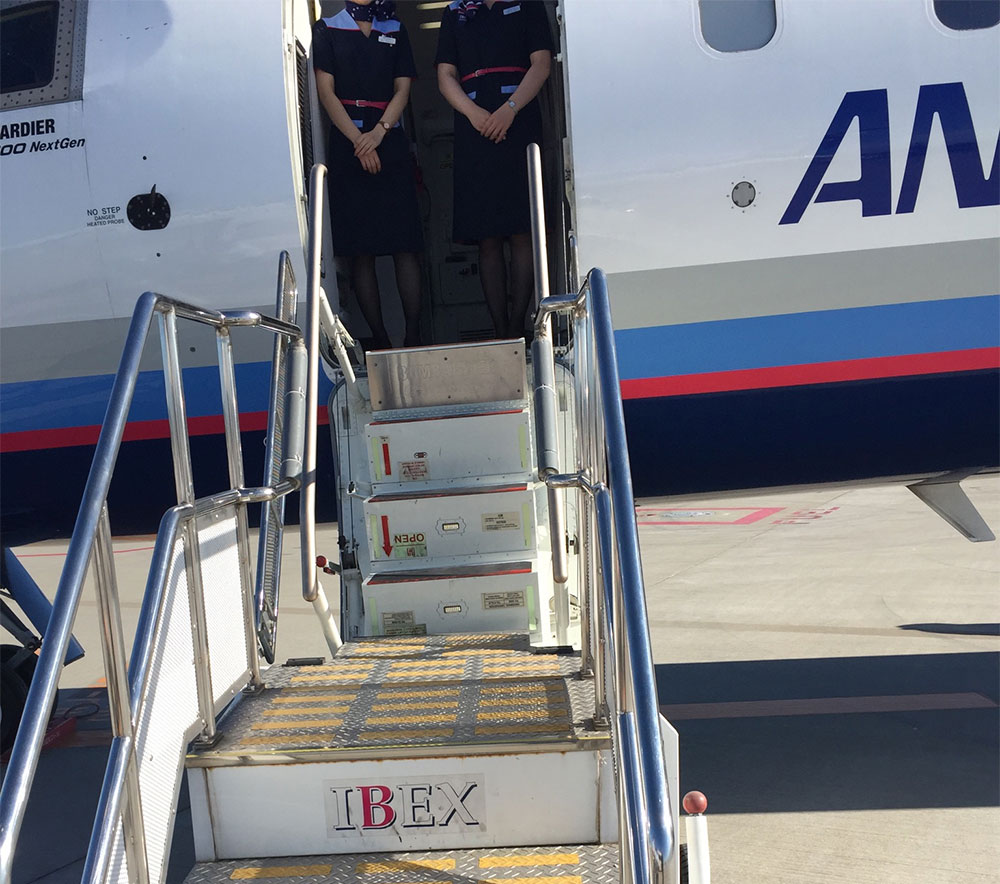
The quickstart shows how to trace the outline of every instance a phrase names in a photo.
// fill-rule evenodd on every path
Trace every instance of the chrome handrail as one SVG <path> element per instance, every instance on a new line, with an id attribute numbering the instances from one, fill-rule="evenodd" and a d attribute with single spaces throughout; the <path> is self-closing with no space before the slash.
<path id="1" fill-rule="evenodd" d="M 166 340 L 172 337 L 171 327 L 175 318 L 185 318 L 224 331 L 232 327 L 258 326 L 293 339 L 302 338 L 298 327 L 261 314 L 242 312 L 226 313 L 201 307 L 152 292 L 143 293 L 134 310 L 74 528 L 53 604 L 53 610 L 25 703 L 25 712 L 14 744 L 0 795 L 0 881 L 11 880 L 14 850 L 20 832 L 47 725 L 48 713 L 54 700 L 61 671 L 110 488 L 111 478 L 138 378 L 141 357 L 154 317 L 160 316 Z M 173 364 L 168 383 L 172 441 L 179 437 L 177 424 L 183 412 L 183 394 L 178 398 L 175 390 L 181 383 L 176 354 L 164 353 Z M 186 483 L 186 477 L 178 477 L 178 491 L 182 493 L 181 483 Z M 249 646 L 248 655 L 256 658 L 255 647 Z M 124 661 L 119 661 L 119 674 L 124 673 Z M 239 428 L 226 426 L 230 434 Z"/>
<path id="2" fill-rule="evenodd" d="M 321 258 L 326 169 L 321 163 L 312 167 L 310 175 L 310 214 L 307 271 L 307 311 L 304 334 L 308 355 L 305 397 L 306 413 L 300 506 L 301 570 L 304 599 L 313 605 L 332 655 L 343 643 L 317 572 L 316 561 L 315 516 L 316 469 L 319 351 Z"/>
<path id="3" fill-rule="evenodd" d="M 603 592 L 590 600 L 597 618 L 596 629 L 586 641 L 595 659 L 597 704 L 603 702 L 602 663 L 606 660 L 613 675 L 610 692 L 615 743 L 620 757 L 619 783 L 621 858 L 630 871 L 627 880 L 665 882 L 676 839 L 661 739 L 652 657 L 615 344 L 605 275 L 600 269 L 592 269 L 578 295 L 555 295 L 540 304 L 536 320 L 536 340 L 548 338 L 552 315 L 563 312 L 573 313 L 572 353 L 574 360 L 578 435 L 582 436 L 576 447 L 577 473 L 542 475 L 551 491 L 578 487 L 593 501 L 598 549 L 594 574 L 599 573 Z M 536 415 L 536 421 L 554 420 L 550 404 Z M 551 346 L 534 350 L 536 358 L 551 358 Z M 584 507 L 584 526 L 590 511 Z"/>
<path id="4" fill-rule="evenodd" d="M 167 511 L 162 518 L 154 547 L 129 667 L 129 712 L 128 733 L 113 738 L 108 765 L 108 772 L 103 783 L 81 881 L 90 884 L 106 880 L 111 857 L 117 820 L 123 808 L 123 796 L 128 785 L 127 770 L 134 757 L 134 735 L 142 718 L 150 687 L 150 667 L 155 639 L 164 610 L 167 579 L 178 534 L 200 517 L 236 505 L 243 514 L 247 504 L 268 502 L 286 495 L 299 488 L 295 480 L 286 480 L 275 485 L 252 489 L 236 488 L 190 503 L 179 504 Z M 131 798 L 124 806 L 131 806 Z"/>

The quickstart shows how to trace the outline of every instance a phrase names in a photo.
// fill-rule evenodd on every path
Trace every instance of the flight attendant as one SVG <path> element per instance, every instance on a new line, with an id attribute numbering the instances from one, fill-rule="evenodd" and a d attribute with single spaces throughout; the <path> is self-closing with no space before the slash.
<path id="1" fill-rule="evenodd" d="M 533 268 L 527 183 L 526 146 L 542 139 L 542 120 L 536 96 L 549 75 L 553 44 L 543 3 L 538 0 L 456 0 L 447 7 L 442 19 L 436 60 L 439 90 L 455 111 L 454 169 L 454 240 L 462 242 L 478 241 L 481 284 L 497 337 L 520 337 L 533 290 Z M 509 276 L 504 255 L 504 241 L 510 242 L 510 269 Z"/>
<path id="2" fill-rule="evenodd" d="M 350 278 L 361 309 L 372 331 L 376 350 L 392 347 L 384 325 L 375 268 L 375 256 L 392 254 L 406 325 L 404 346 L 419 346 L 420 262 L 423 240 L 409 141 L 400 124 L 416 71 L 407 32 L 395 16 L 394 3 L 384 0 L 348 0 L 343 12 L 318 22 L 314 28 L 313 55 L 318 95 L 332 122 L 328 160 L 333 242 L 335 255 L 350 260 Z"/>

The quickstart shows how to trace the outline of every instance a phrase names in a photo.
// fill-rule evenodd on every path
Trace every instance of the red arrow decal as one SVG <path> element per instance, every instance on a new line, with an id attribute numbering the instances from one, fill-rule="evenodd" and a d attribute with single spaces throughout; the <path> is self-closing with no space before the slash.
<path id="1" fill-rule="evenodd" d="M 389 452 L 389 444 L 383 441 L 382 448 L 385 474 L 388 476 L 391 475 L 391 462 Z"/>
<path id="2" fill-rule="evenodd" d="M 390 556 L 393 548 L 389 539 L 389 531 L 388 516 L 384 515 L 381 517 L 381 521 L 383 537 L 383 542 L 382 547 L 387 557 Z"/>

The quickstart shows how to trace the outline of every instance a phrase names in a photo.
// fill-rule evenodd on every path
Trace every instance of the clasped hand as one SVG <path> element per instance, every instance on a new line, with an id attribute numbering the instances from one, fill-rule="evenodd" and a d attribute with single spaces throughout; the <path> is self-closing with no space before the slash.
<path id="1" fill-rule="evenodd" d="M 361 134 L 354 143 L 354 154 L 366 171 L 372 174 L 378 173 L 381 169 L 381 163 L 377 149 L 384 137 L 386 131 L 380 126 L 376 124 L 375 128 Z"/>
<path id="2" fill-rule="evenodd" d="M 504 140 L 515 116 L 515 111 L 508 104 L 504 103 L 492 114 L 481 108 L 476 109 L 480 112 L 475 114 L 470 121 L 477 132 L 493 142 L 498 143 Z"/>

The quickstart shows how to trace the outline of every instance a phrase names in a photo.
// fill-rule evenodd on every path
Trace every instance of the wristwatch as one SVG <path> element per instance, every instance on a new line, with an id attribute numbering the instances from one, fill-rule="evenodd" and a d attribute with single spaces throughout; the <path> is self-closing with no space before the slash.
<path id="1" fill-rule="evenodd" d="M 517 106 L 516 102 L 512 99 L 511 99 L 507 101 L 507 105 L 513 110 L 516 112 L 517 108 Z"/>
<path id="2" fill-rule="evenodd" d="M 391 130 L 392 126 L 384 120 L 381 120 L 377 123 L 386 131 L 384 132 L 388 132 Z"/>

